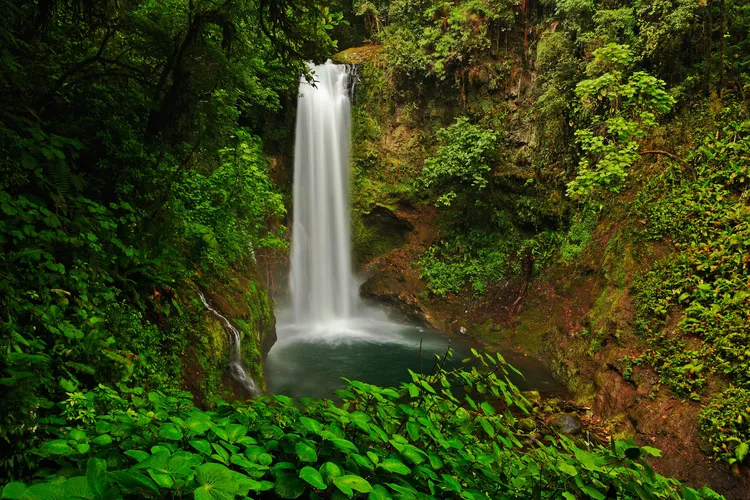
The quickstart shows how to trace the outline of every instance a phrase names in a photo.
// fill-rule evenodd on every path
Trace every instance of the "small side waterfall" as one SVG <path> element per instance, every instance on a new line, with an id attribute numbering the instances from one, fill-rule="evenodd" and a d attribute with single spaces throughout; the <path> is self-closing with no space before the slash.
<path id="1" fill-rule="evenodd" d="M 293 196 L 294 200 L 290 284 L 295 321 L 299 323 L 321 323 L 352 317 L 358 297 L 351 267 L 350 243 L 349 188 L 348 184 L 350 128 L 349 70 L 347 66 L 333 64 L 330 60 L 324 64 L 311 67 L 315 77 L 315 88 L 302 77 L 300 85 L 296 123 Z"/>
<path id="2" fill-rule="evenodd" d="M 229 375 L 233 380 L 239 384 L 251 395 L 259 395 L 260 391 L 257 388 L 255 381 L 246 372 L 241 355 L 241 333 L 230 321 L 213 307 L 202 292 L 198 290 L 199 297 L 206 309 L 214 315 L 221 323 L 228 336 L 229 350 L 229 362 L 228 367 Z"/>

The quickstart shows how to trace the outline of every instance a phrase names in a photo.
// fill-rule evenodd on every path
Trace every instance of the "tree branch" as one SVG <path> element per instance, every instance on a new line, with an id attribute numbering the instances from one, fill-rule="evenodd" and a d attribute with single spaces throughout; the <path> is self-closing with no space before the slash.
<path id="1" fill-rule="evenodd" d="M 683 164 L 687 165 L 689 163 L 673 154 L 666 151 L 660 150 L 647 150 L 639 153 L 641 156 L 650 154 L 667 156 L 668 157 Z"/>

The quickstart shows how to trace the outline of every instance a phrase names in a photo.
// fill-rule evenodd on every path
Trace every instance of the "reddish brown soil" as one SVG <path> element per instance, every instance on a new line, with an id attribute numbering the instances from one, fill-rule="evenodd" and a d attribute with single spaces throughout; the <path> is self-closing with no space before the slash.
<path id="1" fill-rule="evenodd" d="M 627 355 L 635 357 L 639 355 L 639 342 L 634 330 L 634 305 L 628 287 L 634 275 L 668 253 L 670 248 L 666 243 L 652 246 L 625 270 L 626 287 L 615 287 L 601 265 L 606 258 L 605 249 L 620 228 L 619 224 L 601 224 L 594 236 L 593 243 L 574 265 L 556 265 L 526 285 L 521 278 L 496 285 L 487 291 L 484 299 L 477 300 L 469 296 L 432 297 L 426 293 L 426 285 L 419 277 L 419 272 L 412 264 L 427 247 L 439 239 L 435 224 L 437 214 L 433 206 L 421 206 L 414 209 L 397 211 L 398 216 L 409 221 L 414 227 L 403 246 L 370 262 L 366 267 L 370 277 L 362 288 L 365 295 L 389 304 L 395 309 L 447 332 L 456 332 L 464 326 L 471 336 L 482 342 L 526 352 L 540 359 L 569 386 L 581 405 L 588 405 L 593 412 L 586 422 L 620 438 L 633 438 L 640 445 L 648 445 L 661 449 L 664 456 L 651 460 L 657 472 L 678 478 L 695 487 L 707 485 L 731 499 L 750 499 L 750 471 L 746 467 L 737 475 L 702 452 L 698 428 L 699 403 L 676 398 L 665 388 L 653 392 L 658 379 L 653 371 L 636 367 L 630 381 L 623 379 L 620 359 Z M 604 345 L 598 352 L 589 353 L 592 333 L 603 328 L 607 335 L 601 340 Z M 606 304 L 604 309 L 597 303 L 603 296 Z"/>

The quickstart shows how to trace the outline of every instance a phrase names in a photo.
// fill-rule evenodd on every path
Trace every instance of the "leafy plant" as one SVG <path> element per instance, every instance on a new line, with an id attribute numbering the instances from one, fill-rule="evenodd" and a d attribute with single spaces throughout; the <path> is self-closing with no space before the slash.
<path id="1" fill-rule="evenodd" d="M 716 395 L 702 411 L 700 415 L 700 422 L 701 430 L 709 445 L 712 453 L 731 464 L 744 464 L 750 459 L 750 391 L 744 388 L 736 387 L 730 387 Z"/>
<path id="2" fill-rule="evenodd" d="M 347 388 L 336 392 L 340 402 L 306 400 L 303 405 L 283 396 L 268 397 L 243 405 L 222 405 L 215 413 L 197 410 L 183 394 L 171 396 L 152 391 L 147 399 L 131 398 L 127 408 L 97 415 L 95 422 L 69 427 L 64 420 L 53 418 L 40 423 L 54 436 L 33 450 L 43 463 L 37 475 L 43 479 L 32 484 L 17 481 L 4 485 L 4 498 L 31 499 L 73 495 L 89 498 L 158 498 L 191 494 L 198 499 L 228 499 L 250 495 L 263 498 L 339 498 L 366 495 L 370 498 L 485 498 L 490 495 L 508 498 L 603 497 L 612 491 L 652 498 L 721 498 L 706 488 L 697 491 L 654 473 L 643 456 L 660 454 L 656 449 L 613 441 L 610 447 L 579 448 L 570 438 L 551 435 L 543 441 L 522 443 L 513 412 L 527 412 L 526 401 L 507 379 L 508 367 L 501 356 L 483 355 L 473 352 L 470 368 L 447 371 L 442 368 L 445 358 L 438 357 L 431 374 L 411 373 L 411 380 L 395 390 L 349 380 Z M 453 391 L 463 387 L 460 397 Z"/>
<path id="3" fill-rule="evenodd" d="M 592 77 L 578 83 L 575 92 L 579 100 L 576 108 L 586 126 L 577 128 L 575 136 L 584 155 L 579 164 L 576 179 L 568 184 L 567 194 L 575 199 L 583 199 L 593 196 L 601 189 L 619 193 L 627 176 L 627 170 L 639 158 L 637 140 L 643 138 L 656 123 L 656 117 L 670 110 L 675 100 L 664 90 L 664 82 L 642 71 L 629 72 L 634 60 L 628 45 L 609 44 L 594 51 L 592 60 L 587 67 L 587 73 Z"/>
<path id="4" fill-rule="evenodd" d="M 426 188 L 435 187 L 439 193 L 436 203 L 437 206 L 448 207 L 455 205 L 460 209 L 470 210 L 480 192 L 488 186 L 491 169 L 490 162 L 494 151 L 498 144 L 498 137 L 496 133 L 473 124 L 465 117 L 459 117 L 453 124 L 436 132 L 440 145 L 435 155 L 425 160 L 425 166 L 422 171 L 422 180 Z"/>

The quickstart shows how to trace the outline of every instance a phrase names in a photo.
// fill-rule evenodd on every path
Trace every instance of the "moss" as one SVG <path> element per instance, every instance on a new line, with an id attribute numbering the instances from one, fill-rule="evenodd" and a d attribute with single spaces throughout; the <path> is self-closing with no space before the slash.
<path id="1" fill-rule="evenodd" d="M 183 372 L 187 378 L 186 382 L 187 388 L 193 393 L 197 401 L 202 407 L 211 408 L 215 407 L 218 401 L 225 398 L 226 392 L 222 385 L 222 376 L 226 367 L 228 346 L 227 336 L 220 322 L 206 310 L 196 310 L 190 330 L 190 355 L 183 360 Z"/>
<path id="2" fill-rule="evenodd" d="M 597 214 L 592 210 L 587 210 L 576 216 L 568 231 L 565 241 L 561 247 L 560 256 L 560 262 L 567 263 L 571 262 L 579 256 L 591 239 L 597 223 Z"/>

